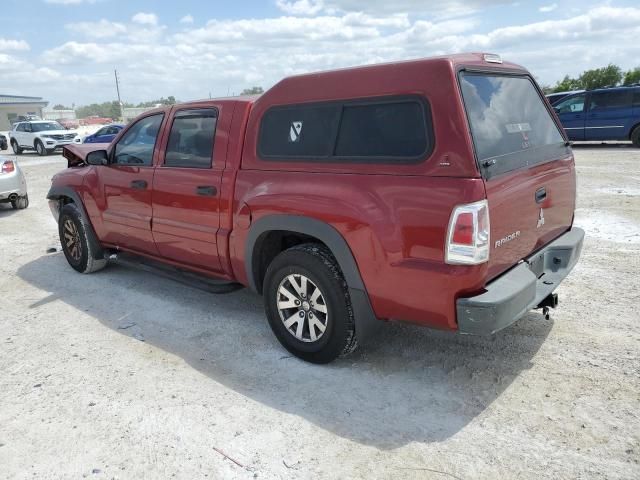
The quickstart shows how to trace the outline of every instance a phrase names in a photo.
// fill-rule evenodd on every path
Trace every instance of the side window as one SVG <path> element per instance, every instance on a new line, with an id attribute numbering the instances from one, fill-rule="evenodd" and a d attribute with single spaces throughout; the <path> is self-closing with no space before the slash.
<path id="1" fill-rule="evenodd" d="M 583 94 L 577 95 L 570 98 L 562 101 L 555 105 L 554 107 L 558 113 L 578 113 L 584 111 L 585 95 Z"/>
<path id="2" fill-rule="evenodd" d="M 23 123 L 19 123 L 16 127 L 16 131 L 19 132 L 24 132 L 25 130 L 25 124 Z"/>
<path id="3" fill-rule="evenodd" d="M 401 157 L 410 158 L 419 156 L 427 150 L 427 138 L 424 111 L 421 104 L 415 101 L 411 102 L 364 105 L 344 106 L 335 151 L 335 156 L 354 157 Z"/>
<path id="4" fill-rule="evenodd" d="M 616 91 L 592 93 L 589 107 L 590 111 L 606 108 L 630 108 L 632 101 L 632 92 L 629 88 L 625 90 L 620 90 Z"/>
<path id="5" fill-rule="evenodd" d="M 640 107 L 640 89 L 636 89 L 634 92 L 633 106 L 636 107 Z"/>
<path id="6" fill-rule="evenodd" d="M 163 118 L 163 114 L 156 114 L 142 119 L 135 123 L 126 133 L 115 146 L 115 153 L 113 163 L 117 164 L 143 166 L 148 166 L 152 165 L 153 154 L 156 141 Z"/>
<path id="7" fill-rule="evenodd" d="M 95 133 L 95 136 L 101 136 L 107 134 L 107 127 L 104 127 L 100 129 Z"/>
<path id="8" fill-rule="evenodd" d="M 261 155 L 265 157 L 327 157 L 332 154 L 334 141 L 340 117 L 340 105 L 335 104 L 331 105 L 300 105 L 284 107 L 277 107 L 266 112 L 261 123 L 259 147 Z"/>
<path id="9" fill-rule="evenodd" d="M 120 130 L 116 127 L 108 127 L 105 133 L 103 134 L 108 135 L 116 135 L 118 134 Z"/>
<path id="10" fill-rule="evenodd" d="M 212 163 L 214 140 L 218 114 L 215 108 L 205 109 L 181 110 L 176 112 L 170 132 L 166 153 L 164 165 L 170 167 L 199 168 L 210 168 Z"/>
<path id="11" fill-rule="evenodd" d="M 27 132 L 31 132 L 33 131 L 32 126 L 30 123 L 25 123 L 24 126 L 24 131 Z"/>
<path id="12" fill-rule="evenodd" d="M 261 122 L 258 149 L 259 155 L 266 159 L 313 159 L 329 161 L 342 161 L 413 162 L 425 156 L 433 144 L 428 114 L 428 106 L 421 100 L 411 97 L 387 97 L 380 99 L 369 99 L 310 105 L 294 105 L 283 107 L 274 107 L 266 112 Z"/>

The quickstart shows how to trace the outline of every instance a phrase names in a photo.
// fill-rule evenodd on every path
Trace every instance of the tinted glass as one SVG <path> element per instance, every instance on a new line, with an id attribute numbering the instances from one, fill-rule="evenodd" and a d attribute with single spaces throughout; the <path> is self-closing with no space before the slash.
<path id="1" fill-rule="evenodd" d="M 554 105 L 554 109 L 559 113 L 578 113 L 584 111 L 585 95 L 581 94 L 561 101 Z"/>
<path id="2" fill-rule="evenodd" d="M 280 157 L 327 157 L 332 154 L 336 131 L 340 114 L 340 105 L 334 104 L 330 105 L 323 105 L 307 106 L 301 105 L 271 109 L 265 115 L 262 121 L 260 135 L 260 152 L 263 156 Z"/>
<path id="3" fill-rule="evenodd" d="M 106 135 L 108 132 L 108 127 L 104 127 L 100 129 L 95 133 L 95 136 L 99 136 Z"/>
<path id="4" fill-rule="evenodd" d="M 16 126 L 16 131 L 23 132 L 25 131 L 25 124 L 21 123 Z"/>
<path id="5" fill-rule="evenodd" d="M 165 166 L 196 168 L 209 168 L 212 163 L 212 158 L 215 132 L 217 120 L 217 110 L 213 109 L 183 110 L 177 113 L 173 122 L 169 138 L 165 160 Z"/>
<path id="6" fill-rule="evenodd" d="M 607 108 L 629 108 L 632 103 L 633 94 L 631 89 L 624 90 L 620 90 L 607 92 L 595 92 L 591 94 L 589 110 L 597 110 Z"/>
<path id="7" fill-rule="evenodd" d="M 155 144 L 159 129 L 162 123 L 163 115 L 159 114 L 143 118 L 134 124 L 125 134 L 116 145 L 115 150 L 114 163 L 118 164 L 144 166 L 148 166 L 152 164 L 153 154 Z"/>
<path id="8" fill-rule="evenodd" d="M 48 122 L 44 123 L 32 123 L 31 126 L 33 132 L 37 132 L 57 130 L 64 130 L 64 126 L 63 128 L 58 122 Z"/>
<path id="9" fill-rule="evenodd" d="M 416 157 L 425 152 L 427 148 L 427 141 L 424 111 L 420 103 L 413 101 L 401 103 L 394 103 L 344 106 L 335 151 L 335 156 L 386 157 Z"/>
<path id="10" fill-rule="evenodd" d="M 634 98 L 633 103 L 634 107 L 640 107 L 640 89 L 636 89 L 634 92 Z"/>
<path id="11" fill-rule="evenodd" d="M 551 145 L 564 145 L 564 139 L 546 107 L 545 103 L 538 93 L 530 79 L 525 77 L 461 73 L 461 87 L 478 159 L 482 160 L 514 154 L 512 158 L 497 159 L 497 163 L 507 162 L 509 170 L 546 159 L 548 155 L 518 155 L 524 151 L 528 151 Z M 502 171 L 507 169 L 497 168 Z"/>

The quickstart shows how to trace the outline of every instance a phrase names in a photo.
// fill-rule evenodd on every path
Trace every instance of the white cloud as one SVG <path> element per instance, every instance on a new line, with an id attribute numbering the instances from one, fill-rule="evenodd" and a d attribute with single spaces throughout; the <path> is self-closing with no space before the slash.
<path id="1" fill-rule="evenodd" d="M 25 51 L 30 50 L 30 46 L 27 42 L 23 40 L 19 40 L 0 38 L 0 51 Z"/>
<path id="2" fill-rule="evenodd" d="M 96 22 L 83 22 L 73 23 L 65 25 L 65 28 L 70 31 L 79 33 L 87 37 L 96 39 L 109 38 L 122 35 L 127 32 L 127 28 L 123 23 L 112 22 L 105 19 L 102 19 Z"/>
<path id="3" fill-rule="evenodd" d="M 139 12 L 132 17 L 132 21 L 139 24 L 144 25 L 150 25 L 155 26 L 158 22 L 158 18 L 156 14 L 152 13 Z"/>
<path id="4" fill-rule="evenodd" d="M 314 15 L 320 12 L 324 8 L 324 4 L 323 0 L 277 0 L 276 4 L 278 8 L 287 14 L 292 15 Z"/>
<path id="5" fill-rule="evenodd" d="M 189 14 L 184 16 L 180 19 L 180 23 L 183 24 L 193 24 L 194 22 L 194 17 L 191 15 Z"/>
<path id="6" fill-rule="evenodd" d="M 37 94 L 57 103 L 86 103 L 113 99 L 112 67 L 116 65 L 121 78 L 123 99 L 134 102 L 171 95 L 184 100 L 206 97 L 210 91 L 215 95 L 222 95 L 255 85 L 267 88 L 285 76 L 297 73 L 466 51 L 490 51 L 502 54 L 503 58 L 525 65 L 544 83 L 553 83 L 565 74 L 576 75 L 586 69 L 617 63 L 624 69 L 634 67 L 640 57 L 640 43 L 629 42 L 628 38 L 640 38 L 640 8 L 621 8 L 609 6 L 587 9 L 573 17 L 534 22 L 510 22 L 499 28 L 484 28 L 480 15 L 458 17 L 418 16 L 387 9 L 385 2 L 374 0 L 366 3 L 369 12 L 329 12 L 332 1 L 347 5 L 351 0 L 324 0 L 325 9 L 315 15 L 292 14 L 280 17 L 257 19 L 214 19 L 201 26 L 181 25 L 171 29 L 160 24 L 156 16 L 151 23 L 82 22 L 67 27 L 71 37 L 63 44 L 56 44 L 28 62 L 17 63 L 21 50 L 0 49 L 3 55 L 11 57 L 11 69 L 0 68 L 0 85 L 37 86 Z M 48 69 L 43 74 L 50 82 L 41 82 L 41 77 L 30 79 L 38 67 Z M 399 6 L 408 6 L 411 0 L 396 0 Z M 481 2 L 472 2 L 468 4 L 478 9 Z M 0 54 L 0 67 L 6 63 Z M 62 74 L 57 80 L 54 72 Z"/>
<path id="7" fill-rule="evenodd" d="M 545 13 L 551 12 L 557 9 L 558 7 L 557 3 L 554 3 L 552 4 L 540 7 L 539 10 L 540 12 Z"/>

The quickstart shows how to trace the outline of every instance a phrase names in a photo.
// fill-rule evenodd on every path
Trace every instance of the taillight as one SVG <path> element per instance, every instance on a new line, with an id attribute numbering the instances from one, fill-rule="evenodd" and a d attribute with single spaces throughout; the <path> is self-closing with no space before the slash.
<path id="1" fill-rule="evenodd" d="M 449 225 L 445 255 L 445 261 L 449 264 L 464 264 L 471 265 L 485 263 L 489 258 L 489 246 L 490 228 L 488 204 L 486 200 L 476 202 L 456 207 L 452 213 Z"/>
<path id="2" fill-rule="evenodd" d="M 10 173 L 14 171 L 15 169 L 14 161 L 8 160 L 3 163 L 1 171 L 3 173 Z"/>

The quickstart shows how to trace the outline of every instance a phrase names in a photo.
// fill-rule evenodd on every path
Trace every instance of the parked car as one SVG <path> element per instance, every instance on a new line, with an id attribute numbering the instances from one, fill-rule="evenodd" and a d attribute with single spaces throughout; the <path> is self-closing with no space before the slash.
<path id="1" fill-rule="evenodd" d="M 573 91 L 557 92 L 545 95 L 549 101 L 551 105 L 554 105 L 564 98 L 570 95 L 584 92 L 584 90 L 575 90 Z"/>
<path id="2" fill-rule="evenodd" d="M 110 261 L 139 266 L 218 293 L 243 286 L 263 295 L 267 317 L 274 334 L 286 349 L 304 360 L 323 364 L 367 341 L 382 320 L 400 320 L 465 334 L 491 334 L 508 326 L 534 307 L 546 313 L 557 304 L 556 288 L 578 261 L 585 232 L 573 226 L 576 181 L 573 153 L 556 117 L 530 72 L 495 55 L 465 54 L 323 72 L 286 78 L 259 97 L 239 97 L 188 103 L 151 110 L 138 117 L 109 145 L 72 145 L 63 149 L 69 168 L 54 176 L 47 196 L 58 225 L 64 254 L 71 267 L 82 273 L 97 271 Z"/>
<path id="3" fill-rule="evenodd" d="M 13 128 L 9 133 L 11 146 L 16 155 L 22 154 L 24 150 L 36 150 L 39 155 L 43 156 L 51 153 L 55 150 L 72 143 L 81 143 L 81 138 L 77 132 L 69 131 L 65 129 L 57 121 L 28 121 L 16 123 Z"/>
<path id="4" fill-rule="evenodd" d="M 635 146 L 640 148 L 640 86 L 598 89 L 570 95 L 554 105 L 554 109 L 557 113 L 569 138 L 575 141 L 617 141 L 631 140 Z"/>
<path id="5" fill-rule="evenodd" d="M 8 158 L 0 156 L 0 203 L 10 203 L 14 209 L 23 209 L 28 207 L 29 203 L 26 181 L 23 173 L 19 166 L 18 162 Z"/>
<path id="6" fill-rule="evenodd" d="M 57 121 L 67 130 L 73 129 L 77 129 L 79 127 L 79 123 L 77 120 L 73 119 L 61 119 Z"/>
<path id="7" fill-rule="evenodd" d="M 111 124 L 101 128 L 95 133 L 86 137 L 85 138 L 83 143 L 110 143 L 125 126 L 125 124 Z"/>
<path id="8" fill-rule="evenodd" d="M 7 150 L 8 148 L 8 143 L 7 138 L 4 134 L 0 134 L 0 150 Z"/>

